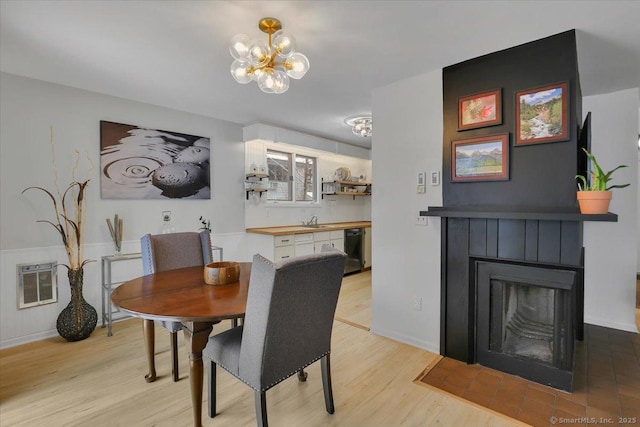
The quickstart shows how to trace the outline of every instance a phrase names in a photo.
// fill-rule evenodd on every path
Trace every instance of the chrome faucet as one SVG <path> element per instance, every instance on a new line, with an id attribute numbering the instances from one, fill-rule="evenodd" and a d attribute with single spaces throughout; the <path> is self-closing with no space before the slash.
<path id="1" fill-rule="evenodd" d="M 313 215 L 309 221 L 305 223 L 303 220 L 302 224 L 305 226 L 316 226 L 318 220 L 316 215 Z"/>

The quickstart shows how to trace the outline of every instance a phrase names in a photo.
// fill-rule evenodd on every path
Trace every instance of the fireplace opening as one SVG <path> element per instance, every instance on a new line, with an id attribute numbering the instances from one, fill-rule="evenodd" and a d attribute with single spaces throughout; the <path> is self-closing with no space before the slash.
<path id="1" fill-rule="evenodd" d="M 566 340 L 566 328 L 562 319 L 555 315 L 557 302 L 562 305 L 562 299 L 564 292 L 554 289 L 511 282 L 492 281 L 491 288 L 491 310 L 501 315 L 501 319 L 496 319 L 490 327 L 490 350 L 518 357 L 528 358 L 552 365 L 563 359 L 563 344 Z M 555 343 L 557 337 L 559 342 Z"/>
<path id="2" fill-rule="evenodd" d="M 570 390 L 572 377 L 573 339 L 572 305 L 576 271 L 498 262 L 476 261 L 477 320 L 476 325 L 476 355 L 480 364 L 561 389 Z"/>

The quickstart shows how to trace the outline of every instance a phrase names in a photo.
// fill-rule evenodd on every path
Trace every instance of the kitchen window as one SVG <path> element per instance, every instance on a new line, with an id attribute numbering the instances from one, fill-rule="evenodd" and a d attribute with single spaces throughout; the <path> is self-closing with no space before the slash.
<path id="1" fill-rule="evenodd" d="M 281 201 L 287 202 L 310 203 L 317 202 L 317 158 L 298 154 L 271 150 L 267 150 L 267 161 L 270 186 L 267 196 L 267 200 L 276 202 Z"/>

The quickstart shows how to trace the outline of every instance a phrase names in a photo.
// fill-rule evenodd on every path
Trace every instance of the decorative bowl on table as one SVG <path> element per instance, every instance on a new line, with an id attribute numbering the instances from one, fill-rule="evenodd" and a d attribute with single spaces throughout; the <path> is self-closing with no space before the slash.
<path id="1" fill-rule="evenodd" d="M 238 262 L 213 262 L 204 266 L 204 281 L 210 285 L 224 285 L 238 282 L 239 278 L 240 268 Z"/>

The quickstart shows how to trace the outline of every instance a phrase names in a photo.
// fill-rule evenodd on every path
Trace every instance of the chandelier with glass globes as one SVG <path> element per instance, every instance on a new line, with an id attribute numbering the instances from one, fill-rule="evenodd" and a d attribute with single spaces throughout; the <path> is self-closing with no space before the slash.
<path id="1" fill-rule="evenodd" d="M 355 116 L 345 119 L 346 124 L 352 127 L 352 132 L 356 135 L 363 137 L 371 137 L 373 129 L 372 118 L 370 115 L 362 115 L 360 116 Z"/>
<path id="2" fill-rule="evenodd" d="M 239 34 L 232 38 L 229 50 L 234 60 L 230 68 L 232 76 L 238 83 L 246 84 L 254 80 L 263 92 L 268 93 L 281 94 L 288 90 L 290 83 L 290 78 L 301 79 L 309 69 L 309 60 L 304 54 L 297 52 L 295 39 L 290 35 L 282 31 L 282 26 L 279 20 L 272 18 L 264 18 L 259 21 L 258 28 L 268 35 L 268 40 L 251 40 L 247 35 Z"/>

